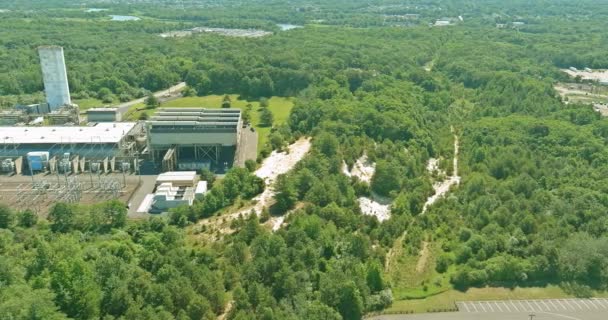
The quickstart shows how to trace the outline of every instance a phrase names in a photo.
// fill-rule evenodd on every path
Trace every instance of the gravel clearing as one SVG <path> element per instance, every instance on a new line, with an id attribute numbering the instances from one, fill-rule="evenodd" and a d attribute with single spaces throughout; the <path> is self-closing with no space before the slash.
<path id="1" fill-rule="evenodd" d="M 357 177 L 361 181 L 365 182 L 369 184 L 375 172 L 376 163 L 370 162 L 366 154 L 365 153 L 362 157 L 357 160 L 353 166 L 352 170 L 349 171 L 346 163 L 343 163 L 342 171 L 346 176 L 351 177 Z"/>
<path id="2" fill-rule="evenodd" d="M 276 193 L 273 187 L 273 185 L 278 176 L 286 173 L 293 169 L 298 162 L 302 160 L 304 156 L 308 153 L 311 147 L 310 139 L 303 138 L 289 146 L 287 152 L 281 152 L 273 151 L 269 157 L 264 160 L 260 168 L 255 171 L 255 175 L 265 180 L 266 187 L 263 193 L 255 197 L 253 200 L 258 202 L 254 206 L 235 213 L 237 216 L 242 213 L 248 213 L 253 209 L 259 216 L 263 209 L 269 207 L 272 203 Z"/>
<path id="3" fill-rule="evenodd" d="M 362 197 L 358 198 L 359 206 L 361 210 L 362 214 L 374 216 L 381 222 L 389 219 L 390 215 L 391 199 L 385 199 L 376 195 L 372 195 L 371 197 Z M 356 177 L 361 181 L 370 184 L 376 168 L 376 164 L 370 161 L 365 153 L 362 157 L 357 160 L 350 171 L 349 170 L 346 163 L 344 161 L 342 168 L 342 173 L 349 177 Z"/>
<path id="4" fill-rule="evenodd" d="M 359 205 L 361 210 L 364 215 L 370 215 L 374 216 L 381 222 L 390 219 L 390 211 L 391 203 L 385 199 L 381 199 L 376 196 L 372 196 L 372 198 L 362 197 L 358 198 Z"/>
<path id="5" fill-rule="evenodd" d="M 252 199 L 255 204 L 241 209 L 233 213 L 225 215 L 212 217 L 201 221 L 199 224 L 212 227 L 223 235 L 232 231 L 229 226 L 231 221 L 237 218 L 241 215 L 246 216 L 253 211 L 259 216 L 264 208 L 271 206 L 274 201 L 275 192 L 273 185 L 279 175 L 284 174 L 293 169 L 298 162 L 302 160 L 309 151 L 311 147 L 311 143 L 310 138 L 301 138 L 293 144 L 289 146 L 287 152 L 272 152 L 270 156 L 264 160 L 260 168 L 253 173 L 264 180 L 266 187 L 264 192 Z M 272 229 L 276 231 L 283 223 L 284 217 L 273 218 Z"/>
<path id="6" fill-rule="evenodd" d="M 432 185 L 435 191 L 435 194 L 428 198 L 424 205 L 422 213 L 424 214 L 427 210 L 429 206 L 433 204 L 439 199 L 449 192 L 450 188 L 454 185 L 458 185 L 462 179 L 458 174 L 458 165 L 459 143 L 458 136 L 454 135 L 454 148 L 453 171 L 453 175 L 449 177 L 443 181 L 436 182 Z M 437 159 L 430 159 L 426 169 L 433 169 L 437 170 Z M 428 170 L 432 173 L 434 170 Z M 452 126 L 452 133 L 454 130 Z"/>

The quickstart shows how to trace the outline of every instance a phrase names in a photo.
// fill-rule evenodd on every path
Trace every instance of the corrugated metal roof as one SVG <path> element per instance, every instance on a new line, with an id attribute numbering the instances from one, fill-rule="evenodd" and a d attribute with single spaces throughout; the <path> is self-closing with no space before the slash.
<path id="1" fill-rule="evenodd" d="M 109 122 L 107 123 L 99 123 L 94 126 L 49 126 L 35 127 L 13 126 L 0 126 L 0 144 L 63 144 L 86 143 L 117 143 L 135 127 L 136 122 Z"/>

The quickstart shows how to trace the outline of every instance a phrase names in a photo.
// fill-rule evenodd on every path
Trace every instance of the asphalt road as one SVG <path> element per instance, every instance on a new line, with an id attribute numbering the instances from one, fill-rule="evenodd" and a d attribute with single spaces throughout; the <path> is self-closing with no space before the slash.
<path id="1" fill-rule="evenodd" d="M 240 167 L 244 167 L 245 161 L 250 159 L 255 161 L 257 157 L 257 152 L 258 134 L 257 130 L 252 132 L 250 125 L 245 128 L 242 128 L 240 132 L 240 140 L 237 152 L 235 161 L 234 166 Z"/>
<path id="2" fill-rule="evenodd" d="M 165 90 L 154 93 L 154 97 L 161 98 L 166 95 L 181 91 L 186 85 L 186 82 L 182 82 Z M 112 107 L 118 108 L 119 112 L 123 114 L 127 112 L 129 108 L 136 104 L 143 103 L 147 97 L 143 97 L 145 98 L 142 98 L 123 103 L 114 106 Z"/>

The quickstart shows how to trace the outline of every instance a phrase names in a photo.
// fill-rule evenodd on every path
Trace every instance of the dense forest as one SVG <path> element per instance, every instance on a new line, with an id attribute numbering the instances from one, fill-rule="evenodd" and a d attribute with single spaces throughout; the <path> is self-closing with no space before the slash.
<path id="1" fill-rule="evenodd" d="M 252 174 L 256 165 L 235 169 L 213 183 L 210 192 L 193 206 L 173 210 L 168 216 L 128 222 L 124 205 L 114 201 L 91 206 L 57 203 L 46 218 L 0 206 L 0 318 L 15 319 L 217 319 L 359 319 L 365 314 L 387 308 L 409 289 L 386 268 L 396 247 L 405 255 L 417 256 L 425 243 L 433 248 L 432 270 L 438 284 L 423 284 L 429 294 L 446 286 L 464 290 L 471 287 L 566 284 L 584 296 L 608 289 L 608 123 L 588 105 L 564 104 L 553 85 L 568 78 L 558 69 L 567 67 L 608 69 L 605 13 L 608 9 L 602 1 L 463 1 L 275 1 L 270 8 L 266 1 L 183 1 L 186 10 L 170 1 L 130 4 L 97 5 L 110 11 L 89 13 L 66 0 L 48 1 L 0 1 L 0 26 L 0 101 L 3 107 L 41 99 L 42 82 L 35 47 L 50 44 L 64 46 L 71 90 L 75 99 L 95 98 L 108 103 L 130 100 L 184 81 L 200 95 L 233 93 L 252 99 L 274 96 L 296 97 L 287 125 L 273 130 L 278 150 L 301 136 L 312 137 L 313 149 L 291 172 L 278 178 L 276 200 L 271 213 L 243 215 L 230 224 L 234 232 L 212 241 L 201 240 L 200 234 L 215 232 L 201 227 L 200 221 L 225 214 L 265 190 L 263 181 Z M 425 212 L 424 206 L 437 178 L 426 169 L 430 159 L 440 159 L 439 168 L 451 175 L 455 136 L 460 137 L 459 168 L 462 182 Z M 205 25 L 273 30 L 273 34 L 263 38 L 240 38 L 206 34 L 177 38 L 160 38 L 159 33 Z M 361 213 L 358 197 L 378 195 L 392 202 L 390 219 L 383 221 Z M 377 166 L 370 184 L 343 174 L 343 162 L 350 169 L 364 154 Z M 274 232 L 260 224 L 270 216 L 286 215 L 286 225 Z M 464 20 L 445 28 L 428 27 L 437 18 L 460 16 Z M 107 20 L 107 13 L 141 15 L 142 21 L 116 22 Z M 387 16 L 418 14 L 414 22 L 396 26 Z M 275 23 L 296 23 L 305 27 L 288 31 L 277 30 Z M 496 23 L 525 22 L 522 28 L 496 28 Z"/>

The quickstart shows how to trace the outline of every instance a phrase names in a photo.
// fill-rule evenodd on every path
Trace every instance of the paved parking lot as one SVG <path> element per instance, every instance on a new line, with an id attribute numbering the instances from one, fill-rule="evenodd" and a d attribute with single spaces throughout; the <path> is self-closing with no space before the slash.
<path id="1" fill-rule="evenodd" d="M 460 312 L 474 313 L 513 312 L 554 312 L 558 313 L 565 312 L 582 312 L 586 311 L 601 312 L 607 312 L 606 316 L 608 320 L 608 299 L 600 298 L 594 298 L 590 299 L 557 299 L 535 300 L 518 300 L 496 301 L 476 301 L 458 302 L 456 303 Z"/>
<path id="2" fill-rule="evenodd" d="M 525 300 L 481 301 L 476 301 L 456 302 L 459 312 L 411 314 L 393 315 L 383 315 L 372 317 L 369 319 L 378 320 L 485 320 L 489 319 L 496 320 L 588 320 L 604 320 L 608 319 L 608 299 L 602 298 L 594 298 L 590 299 L 559 299 Z"/>

